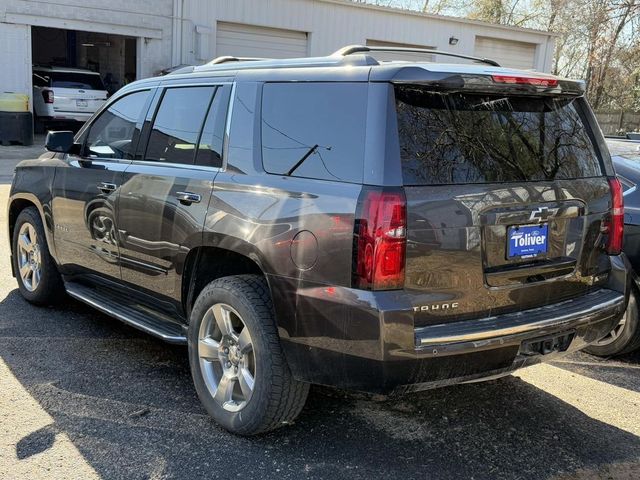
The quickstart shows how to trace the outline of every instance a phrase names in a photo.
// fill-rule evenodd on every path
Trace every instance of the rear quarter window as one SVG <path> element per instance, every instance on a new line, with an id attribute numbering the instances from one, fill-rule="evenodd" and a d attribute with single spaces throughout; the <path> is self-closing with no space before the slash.
<path id="1" fill-rule="evenodd" d="M 395 90 L 400 150 L 404 183 L 410 185 L 545 181 L 602 176 L 600 161 L 591 138 L 587 121 L 581 113 L 580 98 L 563 98 L 434 92 L 420 86 L 397 86 Z"/>
<path id="2" fill-rule="evenodd" d="M 366 124 L 367 83 L 311 83 L 266 83 L 263 90 L 261 128 L 263 166 L 268 173 L 301 177 L 356 183 L 362 182 L 363 176 L 365 128 Z"/>

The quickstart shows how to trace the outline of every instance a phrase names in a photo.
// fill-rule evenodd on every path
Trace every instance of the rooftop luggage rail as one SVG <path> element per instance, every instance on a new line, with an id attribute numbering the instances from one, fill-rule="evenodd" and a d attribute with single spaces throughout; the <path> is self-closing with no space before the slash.
<path id="1" fill-rule="evenodd" d="M 499 63 L 489 59 L 443 51 L 416 48 L 352 45 L 343 47 L 329 56 L 277 59 L 250 57 L 220 56 L 199 67 L 192 67 L 194 71 L 214 71 L 257 69 L 294 68 L 344 66 L 371 66 L 380 65 L 380 62 L 367 53 L 376 52 L 409 52 L 433 55 L 440 55 L 465 59 L 493 66 L 500 67 Z M 179 73 L 186 73 L 180 69 Z"/>
<path id="2" fill-rule="evenodd" d="M 207 63 L 207 65 L 216 65 L 231 62 L 257 61 L 266 60 L 272 60 L 267 58 L 251 57 L 246 57 L 224 56 L 220 56 Z"/>
<path id="3" fill-rule="evenodd" d="M 345 46 L 331 55 L 337 57 L 342 57 L 357 53 L 380 52 L 401 52 L 422 53 L 426 54 L 447 56 L 470 60 L 480 63 L 483 63 L 500 68 L 500 64 L 494 60 L 450 52 L 430 49 L 426 49 L 405 47 L 368 46 L 358 45 L 351 45 L 349 46 Z"/>

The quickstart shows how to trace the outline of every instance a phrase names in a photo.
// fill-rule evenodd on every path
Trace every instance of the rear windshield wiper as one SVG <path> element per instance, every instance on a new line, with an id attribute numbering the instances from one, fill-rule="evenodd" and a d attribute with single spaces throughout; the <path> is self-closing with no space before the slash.
<path id="1" fill-rule="evenodd" d="M 319 145 L 315 144 L 316 145 L 312 146 L 298 162 L 296 162 L 286 174 L 287 176 L 291 176 L 302 164 L 302 163 L 318 149 Z"/>

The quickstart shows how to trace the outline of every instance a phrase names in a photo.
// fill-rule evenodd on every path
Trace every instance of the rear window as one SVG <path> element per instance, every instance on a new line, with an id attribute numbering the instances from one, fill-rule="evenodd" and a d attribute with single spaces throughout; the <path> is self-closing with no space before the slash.
<path id="1" fill-rule="evenodd" d="M 396 86 L 396 101 L 401 161 L 405 185 L 511 182 L 585 178 L 601 175 L 601 167 L 578 102 L 582 99 L 482 94 L 473 94 L 434 92 L 418 86 Z"/>
<path id="2" fill-rule="evenodd" d="M 64 88 L 90 90 L 105 90 L 105 88 L 101 78 L 98 74 L 94 74 L 70 72 L 50 72 L 50 86 L 54 88 Z"/>

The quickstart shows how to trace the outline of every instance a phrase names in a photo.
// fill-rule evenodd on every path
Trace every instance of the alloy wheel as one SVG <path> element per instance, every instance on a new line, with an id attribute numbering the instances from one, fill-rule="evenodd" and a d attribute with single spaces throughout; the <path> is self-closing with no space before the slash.
<path id="1" fill-rule="evenodd" d="M 627 320 L 629 314 L 629 310 L 627 309 L 624 314 L 622 318 L 616 327 L 606 336 L 597 342 L 592 345 L 596 346 L 606 346 L 611 344 L 618 339 L 624 330 Z"/>
<path id="2" fill-rule="evenodd" d="M 29 223 L 24 223 L 21 227 L 18 235 L 17 250 L 19 274 L 23 285 L 27 290 L 31 292 L 35 291 L 40 283 L 42 274 L 42 262 L 41 249 L 35 228 Z"/>
<path id="3" fill-rule="evenodd" d="M 200 367 L 207 389 L 214 400 L 224 409 L 231 412 L 237 412 L 245 407 L 253 394 L 256 370 L 255 357 L 251 337 L 248 329 L 238 312 L 231 306 L 223 303 L 219 303 L 212 306 L 205 314 L 200 326 L 197 349 Z"/>

